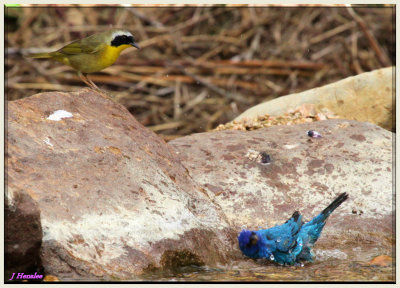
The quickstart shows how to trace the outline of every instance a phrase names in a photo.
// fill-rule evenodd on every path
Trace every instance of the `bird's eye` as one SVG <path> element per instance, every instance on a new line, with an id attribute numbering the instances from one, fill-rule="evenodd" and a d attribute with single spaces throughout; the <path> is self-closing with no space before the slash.
<path id="1" fill-rule="evenodd" d="M 252 245 L 256 245 L 258 241 L 258 236 L 253 232 L 250 238 L 250 244 Z"/>

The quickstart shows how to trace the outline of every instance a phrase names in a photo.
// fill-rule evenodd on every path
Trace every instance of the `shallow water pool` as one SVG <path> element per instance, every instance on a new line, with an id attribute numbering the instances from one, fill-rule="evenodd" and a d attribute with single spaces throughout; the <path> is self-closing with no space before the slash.
<path id="1" fill-rule="evenodd" d="M 314 263 L 305 263 L 304 266 L 281 266 L 271 262 L 259 260 L 255 261 L 244 257 L 242 260 L 234 261 L 228 265 L 215 268 L 203 267 L 185 267 L 175 271 L 160 271 L 142 275 L 141 279 L 147 281 L 193 281 L 197 282 L 220 281 L 226 281 L 277 282 L 281 281 L 332 282 L 352 282 L 356 281 L 381 282 L 395 282 L 395 268 L 394 257 L 392 263 L 385 263 L 389 266 L 374 266 L 369 263 L 375 256 L 384 255 L 392 256 L 388 252 L 387 247 L 370 247 L 365 246 L 340 249 L 313 249 L 316 255 L 316 259 Z"/>

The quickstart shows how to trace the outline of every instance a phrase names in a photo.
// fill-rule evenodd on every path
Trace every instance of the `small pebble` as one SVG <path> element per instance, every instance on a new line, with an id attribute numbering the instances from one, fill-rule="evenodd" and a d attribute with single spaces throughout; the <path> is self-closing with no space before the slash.
<path id="1" fill-rule="evenodd" d="M 322 138 L 321 134 L 319 132 L 312 130 L 307 131 L 306 133 L 309 137 L 316 138 Z"/>
<path id="2" fill-rule="evenodd" d="M 271 160 L 270 155 L 265 152 L 261 152 L 260 154 L 261 158 L 260 162 L 262 163 L 260 164 L 267 165 L 271 163 Z"/>
<path id="3" fill-rule="evenodd" d="M 56 276 L 50 275 L 46 275 L 43 280 L 45 281 L 43 282 L 53 282 L 60 281 Z"/>
<path id="4" fill-rule="evenodd" d="M 388 266 L 392 265 L 393 260 L 392 257 L 385 255 L 381 255 L 376 257 L 369 262 L 368 263 L 369 265 L 374 266 L 388 267 Z"/>

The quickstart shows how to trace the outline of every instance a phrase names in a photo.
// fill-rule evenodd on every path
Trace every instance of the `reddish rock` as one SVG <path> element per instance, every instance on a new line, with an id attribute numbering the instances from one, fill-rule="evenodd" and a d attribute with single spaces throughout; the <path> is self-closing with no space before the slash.
<path id="1" fill-rule="evenodd" d="M 170 148 L 163 140 L 137 122 L 124 107 L 89 90 L 85 89 L 76 93 L 44 93 L 8 103 L 8 182 L 32 197 L 41 213 L 41 224 L 43 231 L 43 242 L 41 256 L 46 273 L 56 276 L 61 280 L 83 279 L 132 279 L 149 267 L 161 267 L 174 252 L 187 251 L 202 263 L 212 265 L 218 262 L 225 263 L 235 244 L 235 238 L 220 208 L 212 203 L 204 190 L 193 181 Z M 72 116 L 56 121 L 47 118 L 57 110 L 65 110 L 63 114 Z"/>
<path id="2" fill-rule="evenodd" d="M 327 250 L 343 247 L 358 247 L 364 243 L 380 247 L 380 253 L 391 254 L 393 238 L 392 184 L 392 133 L 371 124 L 340 120 L 331 120 L 291 126 L 276 126 L 249 132 L 227 131 L 196 134 L 172 141 L 168 144 L 138 123 L 123 106 L 86 89 L 76 93 L 44 93 L 8 103 L 7 172 L 9 187 L 26 195 L 40 215 L 40 225 L 43 231 L 42 245 L 40 257 L 46 273 L 61 280 L 136 279 L 140 273 L 160 268 L 171 269 L 186 265 L 207 265 L 213 267 L 243 258 L 237 246 L 236 236 L 243 225 L 254 229 L 269 227 L 285 221 L 295 210 L 299 210 L 306 220 L 316 215 L 340 193 L 348 192 L 350 196 L 331 216 L 318 243 Z M 19 203 L 18 193 L 7 193 L 8 203 Z M 311 138 L 306 135 L 307 130 L 317 130 L 323 138 Z M 21 240 L 18 235 L 8 243 Z M 13 205 L 23 210 L 23 204 Z"/>
<path id="3" fill-rule="evenodd" d="M 275 126 L 247 132 L 230 130 L 196 134 L 180 138 L 169 142 L 175 149 L 181 161 L 187 168 L 192 178 L 206 190 L 212 200 L 222 208 L 232 226 L 239 231 L 243 225 L 253 229 L 266 228 L 280 223 L 290 217 L 295 210 L 299 210 L 307 220 L 321 212 L 339 193 L 348 192 L 349 198 L 331 216 L 319 241 L 336 237 L 343 241 L 365 240 L 380 243 L 383 235 L 391 238 L 393 234 L 393 180 L 392 169 L 393 149 L 393 133 L 372 124 L 341 120 L 329 120 L 311 123 L 287 126 Z M 324 137 L 320 138 L 311 138 L 306 135 L 307 130 L 316 130 Z M 269 155 L 271 163 L 262 163 L 261 151 Z M 351 211 L 355 208 L 361 213 L 355 214 Z M 384 244 L 391 250 L 391 242 Z"/>

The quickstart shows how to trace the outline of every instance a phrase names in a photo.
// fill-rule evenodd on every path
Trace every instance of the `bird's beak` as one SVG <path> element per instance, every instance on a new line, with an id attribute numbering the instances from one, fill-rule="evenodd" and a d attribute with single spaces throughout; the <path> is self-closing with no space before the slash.
<path id="1" fill-rule="evenodd" d="M 140 49 L 139 45 L 135 42 L 131 44 L 132 46 L 138 49 Z"/>

